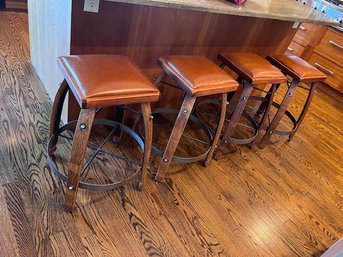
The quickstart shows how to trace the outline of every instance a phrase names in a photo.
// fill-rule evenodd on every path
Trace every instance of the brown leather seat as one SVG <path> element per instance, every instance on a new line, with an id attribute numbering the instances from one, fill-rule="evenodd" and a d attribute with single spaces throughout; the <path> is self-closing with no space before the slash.
<path id="1" fill-rule="evenodd" d="M 244 53 L 237 52 L 233 53 L 223 53 L 218 56 L 219 61 L 220 60 L 238 74 L 242 78 L 251 84 L 277 83 L 282 83 L 286 81 L 286 77 L 280 72 L 280 70 L 273 66 L 267 61 L 263 58 L 258 55 L 251 53 Z"/>
<path id="2" fill-rule="evenodd" d="M 238 87 L 238 83 L 224 71 L 204 56 L 172 55 L 160 57 L 158 62 L 166 73 L 177 81 L 180 86 L 183 87 L 184 91 L 188 94 L 195 97 L 208 95 L 212 95 L 227 92 L 235 91 Z"/>
<path id="3" fill-rule="evenodd" d="M 324 74 L 304 60 L 296 56 L 292 55 L 275 55 L 271 56 L 268 56 L 267 59 L 269 62 L 277 67 L 285 74 L 290 76 L 294 79 L 300 82 L 316 82 L 323 81 L 327 78 Z"/>
<path id="4" fill-rule="evenodd" d="M 123 104 L 138 103 L 157 101 L 159 97 L 159 91 L 144 75 L 134 63 L 127 56 L 113 55 L 81 55 L 77 56 L 67 56 L 58 58 L 58 62 L 68 83 L 70 88 L 79 104 L 82 108 L 105 107 Z"/>

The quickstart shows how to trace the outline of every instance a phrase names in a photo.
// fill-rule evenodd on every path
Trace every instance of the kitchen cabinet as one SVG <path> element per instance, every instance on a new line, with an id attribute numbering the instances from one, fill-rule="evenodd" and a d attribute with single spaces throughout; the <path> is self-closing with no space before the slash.
<path id="1" fill-rule="evenodd" d="M 327 75 L 325 83 L 338 91 L 343 93 L 343 32 L 332 27 L 328 27 L 312 24 L 302 23 L 299 28 L 288 48 L 285 54 L 294 54 L 306 60 Z"/>
<path id="2" fill-rule="evenodd" d="M 313 53 L 309 59 L 309 63 L 313 64 L 313 65 L 326 74 L 327 78 L 325 82 L 327 84 L 339 91 L 343 93 L 343 33 L 337 30 L 329 27 L 318 45 L 314 48 Z"/>

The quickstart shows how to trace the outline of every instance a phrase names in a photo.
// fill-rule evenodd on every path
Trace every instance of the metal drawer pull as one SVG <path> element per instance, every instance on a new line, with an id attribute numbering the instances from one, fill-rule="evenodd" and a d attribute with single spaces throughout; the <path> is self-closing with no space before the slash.
<path id="1" fill-rule="evenodd" d="M 322 70 L 324 72 L 332 76 L 334 75 L 334 72 L 328 69 L 317 63 L 313 64 L 318 68 Z"/>
<path id="2" fill-rule="evenodd" d="M 343 50 L 343 46 L 342 46 L 331 40 L 330 39 L 329 43 L 334 46 L 341 49 L 342 50 Z"/>
<path id="3" fill-rule="evenodd" d="M 293 52 L 295 50 L 293 48 L 289 47 L 288 46 L 287 50 Z"/>
<path id="4" fill-rule="evenodd" d="M 299 29 L 302 31 L 306 31 L 307 29 L 305 27 L 301 26 L 299 26 Z"/>

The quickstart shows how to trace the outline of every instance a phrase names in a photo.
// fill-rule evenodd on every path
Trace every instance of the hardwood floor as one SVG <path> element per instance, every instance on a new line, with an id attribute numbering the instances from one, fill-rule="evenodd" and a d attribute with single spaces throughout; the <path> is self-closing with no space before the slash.
<path id="1" fill-rule="evenodd" d="M 21 13 L 0 12 L 0 252 L 0 256 L 154 256 L 319 256 L 338 239 L 343 237 L 343 99 L 341 95 L 334 98 L 319 91 L 298 133 L 289 144 L 284 137 L 273 136 L 272 143 L 263 150 L 253 150 L 243 146 L 231 146 L 220 162 L 212 161 L 207 169 L 200 163 L 184 166 L 173 164 L 169 169 L 172 174 L 166 183 L 157 183 L 148 178 L 144 192 L 138 192 L 131 184 L 110 192 L 88 192 L 80 189 L 76 211 L 74 216 L 63 211 L 64 191 L 63 183 L 48 169 L 45 150 L 48 137 L 49 118 L 51 110 L 51 101 L 29 62 L 29 52 L 27 14 Z M 296 105 L 306 97 L 299 90 L 300 96 L 291 106 L 293 111 L 300 112 Z"/>

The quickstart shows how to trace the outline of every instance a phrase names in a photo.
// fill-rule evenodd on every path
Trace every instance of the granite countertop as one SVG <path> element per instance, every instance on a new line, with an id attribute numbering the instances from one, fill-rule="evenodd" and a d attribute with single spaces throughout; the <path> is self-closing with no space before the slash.
<path id="1" fill-rule="evenodd" d="M 242 6 L 238 6 L 226 0 L 106 0 L 106 1 L 153 6 L 160 7 L 173 8 L 191 10 L 231 15 L 255 17 L 281 20 L 299 22 L 307 22 L 325 25 L 337 25 L 339 24 L 328 16 L 320 12 L 302 4 L 294 0 L 249 0 Z"/>

